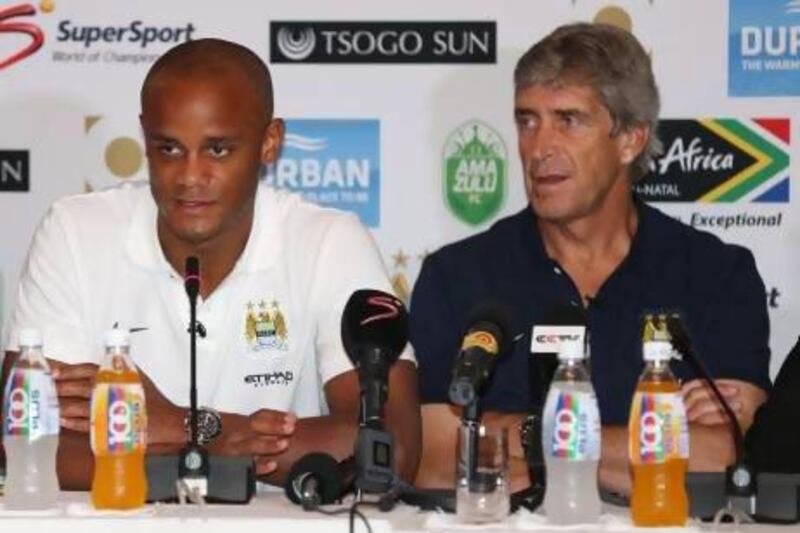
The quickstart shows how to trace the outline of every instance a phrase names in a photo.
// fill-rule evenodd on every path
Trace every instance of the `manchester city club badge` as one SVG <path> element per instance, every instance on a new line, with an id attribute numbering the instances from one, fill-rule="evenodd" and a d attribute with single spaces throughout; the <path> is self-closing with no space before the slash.
<path id="1" fill-rule="evenodd" d="M 245 324 L 245 338 L 251 350 L 258 351 L 269 349 L 288 351 L 288 330 L 286 320 L 279 307 L 279 303 L 275 299 L 268 305 L 263 299 L 257 303 L 248 302 Z"/>

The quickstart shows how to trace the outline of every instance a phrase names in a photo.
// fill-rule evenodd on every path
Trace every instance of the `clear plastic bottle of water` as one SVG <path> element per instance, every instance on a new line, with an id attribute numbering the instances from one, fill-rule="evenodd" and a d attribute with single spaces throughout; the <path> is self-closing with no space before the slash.
<path id="1" fill-rule="evenodd" d="M 550 523 L 557 524 L 597 523 L 601 511 L 597 480 L 601 446 L 600 416 L 596 397 L 584 361 L 585 355 L 582 341 L 565 341 L 562 345 L 559 355 L 559 365 L 548 393 L 543 416 L 543 450 L 547 472 L 547 483 L 543 509 Z"/>
<path id="2" fill-rule="evenodd" d="M 40 333 L 32 327 L 20 330 L 19 341 L 20 355 L 8 378 L 5 390 L 3 408 L 3 439 L 7 460 L 7 472 L 4 503 L 6 509 L 48 509 L 56 506 L 59 489 L 56 467 L 56 457 L 59 435 L 59 408 L 56 390 L 48 364 L 42 353 L 42 342 Z"/>

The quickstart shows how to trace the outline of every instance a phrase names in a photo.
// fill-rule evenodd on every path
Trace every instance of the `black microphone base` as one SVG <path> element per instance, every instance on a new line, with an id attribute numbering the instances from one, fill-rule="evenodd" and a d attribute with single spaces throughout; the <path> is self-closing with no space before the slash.
<path id="1" fill-rule="evenodd" d="M 209 456 L 209 469 L 206 502 L 211 503 L 244 504 L 249 503 L 255 492 L 255 467 L 251 457 Z M 146 460 L 146 468 L 148 483 L 147 502 L 178 502 L 178 495 L 176 483 L 179 478 L 180 455 L 147 455 Z"/>
<path id="2" fill-rule="evenodd" d="M 752 517 L 758 522 L 793 523 L 800 523 L 800 474 L 789 474 L 762 472 L 756 474 L 756 493 L 753 497 L 729 496 L 726 491 L 726 476 L 722 473 L 695 473 L 687 473 L 687 490 L 689 498 L 691 516 L 705 520 L 712 520 L 716 512 L 723 508 L 734 508 Z"/>

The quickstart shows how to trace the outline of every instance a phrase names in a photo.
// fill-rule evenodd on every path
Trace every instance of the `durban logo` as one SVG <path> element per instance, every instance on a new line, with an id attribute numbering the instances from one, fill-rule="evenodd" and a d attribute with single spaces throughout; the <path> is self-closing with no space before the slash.
<path id="1" fill-rule="evenodd" d="M 316 44 L 316 37 L 314 32 L 311 28 L 307 27 L 295 30 L 291 30 L 286 27 L 281 27 L 278 32 L 277 37 L 277 44 L 282 53 L 290 60 L 299 61 L 303 60 L 310 56 L 314 49 Z"/>
<path id="2" fill-rule="evenodd" d="M 498 212 L 504 201 L 506 193 L 507 161 L 507 151 L 501 136 L 493 129 L 481 121 L 473 120 L 452 131 L 446 140 L 444 152 L 444 192 L 447 204 L 456 217 L 470 225 L 479 225 L 491 219 Z"/>

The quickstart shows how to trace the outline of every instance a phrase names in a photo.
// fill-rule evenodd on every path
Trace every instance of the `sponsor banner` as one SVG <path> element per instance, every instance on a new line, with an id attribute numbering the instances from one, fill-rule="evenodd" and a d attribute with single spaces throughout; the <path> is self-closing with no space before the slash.
<path id="1" fill-rule="evenodd" d="M 33 5 L 23 2 L 16 2 L 11 4 L 0 6 L 0 41 L 3 45 L 0 49 L 0 71 L 17 63 L 36 53 L 43 46 L 45 35 L 41 28 L 35 23 L 36 9 Z M 46 9 L 52 2 L 42 2 L 42 10 Z M 14 47 L 8 49 L 5 43 L 14 43 Z M 23 37 L 21 45 L 19 36 Z"/>
<path id="2" fill-rule="evenodd" d="M 669 119 L 660 121 L 658 133 L 664 145 L 664 152 L 651 166 L 651 171 L 634 189 L 645 201 L 664 202 L 767 203 L 788 203 L 790 196 L 789 172 L 790 122 L 788 118 L 758 118 L 750 120 L 723 118 L 710 118 L 695 120 Z"/>
<path id="3" fill-rule="evenodd" d="M 458 127 L 449 134 L 445 142 L 443 171 L 444 179 L 444 194 L 447 205 L 455 216 L 469 225 L 480 225 L 492 219 L 499 211 L 505 201 L 508 165 L 506 146 L 498 132 L 483 122 L 476 120 L 472 120 Z"/>
<path id="4" fill-rule="evenodd" d="M 156 60 L 165 50 L 195 37 L 196 26 L 193 22 L 185 20 L 159 20 L 158 13 L 151 13 L 146 17 L 121 20 L 109 20 L 103 23 L 88 22 L 74 15 L 75 7 L 61 1 L 57 8 L 55 0 L 43 0 L 36 9 L 32 3 L 16 2 L 0 7 L 0 39 L 13 44 L 0 46 L 0 70 L 12 66 L 42 49 L 53 62 L 75 64 L 107 64 L 111 63 L 132 65 L 149 64 Z M 20 46 L 20 36 L 26 37 Z"/>
<path id="5" fill-rule="evenodd" d="M 127 20 L 102 25 L 88 24 L 76 19 L 64 18 L 57 23 L 50 58 L 55 62 L 84 64 L 111 63 L 133 65 L 153 63 L 165 51 L 179 44 L 193 39 L 196 29 L 195 25 L 188 21 L 179 21 L 172 23 L 149 21 L 141 19 Z"/>
<path id="6" fill-rule="evenodd" d="M 28 192 L 30 189 L 30 166 L 29 151 L 25 150 L 0 150 L 0 192 Z"/>
<path id="7" fill-rule="evenodd" d="M 728 56 L 728 91 L 731 96 L 787 96 L 800 94 L 800 0 L 730 0 Z"/>
<path id="8" fill-rule="evenodd" d="M 272 63 L 495 63 L 497 53 L 496 22 L 432 21 L 271 21 L 270 26 L 270 58 Z"/>
<path id="9" fill-rule="evenodd" d="M 553 325 L 549 326 L 535 325 L 532 329 L 530 352 L 533 354 L 542 353 L 559 353 L 561 350 L 561 344 L 567 341 L 574 341 L 584 343 L 586 328 L 585 326 L 565 326 Z"/>
<path id="10" fill-rule="evenodd" d="M 374 119 L 288 119 L 286 123 L 286 133 L 280 159 L 266 169 L 265 180 L 273 186 L 299 192 L 308 200 L 320 204 L 356 213 L 364 224 L 370 227 L 377 227 L 380 223 L 380 122 Z"/>

